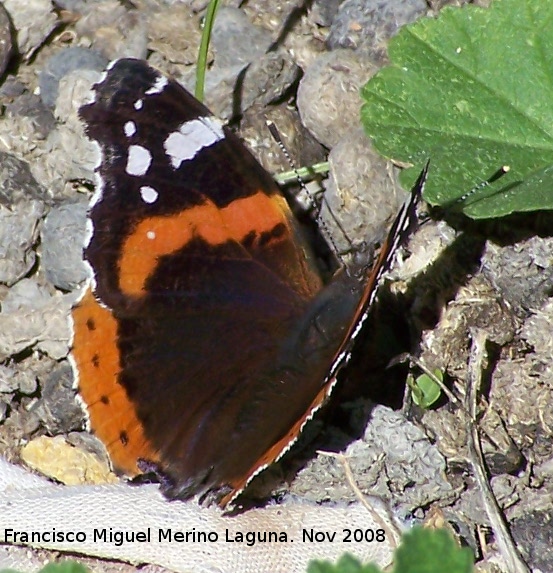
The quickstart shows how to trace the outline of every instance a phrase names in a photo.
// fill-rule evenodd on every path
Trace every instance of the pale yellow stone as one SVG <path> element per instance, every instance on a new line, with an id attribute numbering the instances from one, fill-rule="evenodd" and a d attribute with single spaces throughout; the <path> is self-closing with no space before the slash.
<path id="1" fill-rule="evenodd" d="M 44 475 L 67 485 L 97 484 L 114 483 L 119 480 L 110 470 L 107 464 L 103 463 L 93 454 L 77 448 L 67 443 L 62 436 L 50 437 L 42 436 L 33 440 L 23 447 L 20 453 L 22 460 L 32 469 Z"/>

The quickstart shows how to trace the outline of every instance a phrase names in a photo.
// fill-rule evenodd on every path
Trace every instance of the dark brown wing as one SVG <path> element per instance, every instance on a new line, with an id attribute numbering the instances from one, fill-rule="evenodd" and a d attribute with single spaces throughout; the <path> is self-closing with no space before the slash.
<path id="1" fill-rule="evenodd" d="M 81 393 L 88 406 L 92 428 L 107 445 L 115 466 L 135 474 L 137 458 L 156 461 L 173 483 L 170 494 L 183 497 L 215 490 L 226 504 L 259 469 L 279 456 L 298 432 L 301 425 L 328 392 L 327 373 L 343 342 L 361 295 L 359 284 L 344 273 L 324 290 L 309 251 L 284 200 L 269 176 L 230 132 L 218 126 L 207 110 L 182 88 L 137 60 L 118 60 L 104 80 L 96 86 L 96 101 L 80 110 L 90 136 L 102 149 L 99 190 L 90 212 L 94 232 L 84 254 L 94 270 L 95 290 L 74 310 L 75 340 L 74 355 Z"/>

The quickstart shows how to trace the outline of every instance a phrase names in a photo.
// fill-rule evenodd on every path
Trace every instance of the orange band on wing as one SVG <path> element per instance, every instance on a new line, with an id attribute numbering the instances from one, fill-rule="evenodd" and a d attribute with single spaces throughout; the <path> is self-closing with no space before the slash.
<path id="1" fill-rule="evenodd" d="M 106 445 L 112 462 L 116 469 L 128 475 L 140 474 L 136 464 L 138 457 L 153 462 L 158 461 L 157 455 L 144 435 L 141 424 L 136 415 L 135 409 L 129 399 L 125 390 L 117 381 L 120 370 L 120 359 L 117 344 L 117 323 L 109 310 L 100 306 L 89 290 L 72 312 L 74 327 L 73 357 L 79 372 L 79 393 L 87 405 L 91 428 L 96 436 Z"/>
<path id="2" fill-rule="evenodd" d="M 143 296 L 146 281 L 155 270 L 160 256 L 171 254 L 182 248 L 196 236 L 211 245 L 219 245 L 230 240 L 240 242 L 253 232 L 258 234 L 272 231 L 277 225 L 288 224 L 286 217 L 289 208 L 284 198 L 277 195 L 269 196 L 260 190 L 255 194 L 242 199 L 236 199 L 223 209 L 210 202 L 190 208 L 176 215 L 150 217 L 141 221 L 123 245 L 122 252 L 119 262 L 119 285 L 123 293 L 134 296 Z"/>

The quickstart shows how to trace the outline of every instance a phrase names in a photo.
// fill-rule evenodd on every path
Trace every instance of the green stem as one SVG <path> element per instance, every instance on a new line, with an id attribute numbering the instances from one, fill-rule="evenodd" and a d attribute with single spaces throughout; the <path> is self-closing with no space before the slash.
<path id="1" fill-rule="evenodd" d="M 195 96 L 199 101 L 203 101 L 204 96 L 205 76 L 207 65 L 207 59 L 210 40 L 216 12 L 219 4 L 219 0 L 210 0 L 205 17 L 197 63 L 196 76 Z"/>

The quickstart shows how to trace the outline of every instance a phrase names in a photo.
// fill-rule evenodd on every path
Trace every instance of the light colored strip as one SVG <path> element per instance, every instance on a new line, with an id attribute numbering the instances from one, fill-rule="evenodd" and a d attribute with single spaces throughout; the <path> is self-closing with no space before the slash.
<path id="1" fill-rule="evenodd" d="M 185 123 L 180 126 L 179 130 L 172 133 L 168 136 L 164 143 L 164 147 L 166 152 L 170 158 L 173 168 L 178 169 L 183 161 L 187 161 L 193 159 L 201 150 L 214 144 L 224 138 L 224 132 L 222 126 L 214 118 L 208 117 L 201 117 Z"/>
<path id="2" fill-rule="evenodd" d="M 22 541 L 27 545 L 138 563 L 153 563 L 180 572 L 217 571 L 221 573 L 305 573 L 309 560 L 316 558 L 336 561 L 346 550 L 362 561 L 374 561 L 384 567 L 392 559 L 393 541 L 387 538 L 382 542 L 344 542 L 344 529 L 365 531 L 380 529 L 380 523 L 359 503 L 348 505 L 323 505 L 290 499 L 283 503 L 252 509 L 231 518 L 224 515 L 216 508 L 202 508 L 194 501 L 185 502 L 164 500 L 156 485 L 133 487 L 125 484 L 102 486 L 56 486 L 46 483 L 42 486 L 27 471 L 28 479 L 22 471 L 0 458 L 0 542 L 14 542 L 6 537 L 6 530 L 83 532 L 87 539 L 81 543 L 65 541 L 39 542 Z M 117 545 L 114 541 L 94 539 L 94 530 L 110 532 L 110 527 L 115 531 L 137 532 L 150 530 L 150 542 L 127 542 Z M 160 532 L 206 532 L 218 541 L 195 542 L 191 539 L 187 543 L 159 539 Z M 247 544 L 245 538 L 240 542 L 235 541 L 239 532 L 259 534 L 271 531 L 286 535 L 287 541 Z M 374 506 L 374 511 L 388 521 L 390 517 L 380 504 Z M 317 542 L 306 541 L 305 530 L 309 535 L 318 532 Z M 332 542 L 320 532 L 336 533 Z"/>
<path id="3" fill-rule="evenodd" d="M 153 86 L 146 91 L 145 90 L 145 95 L 154 95 L 162 92 L 167 85 L 168 81 L 166 77 L 159 75 L 161 76 L 158 76 Z"/>

